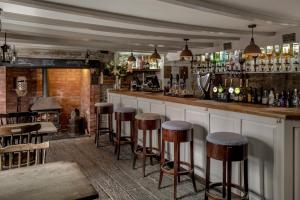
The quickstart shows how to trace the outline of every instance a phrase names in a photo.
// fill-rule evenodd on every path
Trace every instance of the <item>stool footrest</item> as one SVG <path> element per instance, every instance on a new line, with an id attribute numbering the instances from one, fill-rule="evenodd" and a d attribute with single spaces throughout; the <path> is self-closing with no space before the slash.
<path id="1" fill-rule="evenodd" d="M 154 147 L 152 147 L 152 151 L 152 153 L 150 147 L 146 147 L 146 157 L 155 156 L 159 156 L 160 154 L 160 152 L 158 148 Z M 134 152 L 137 156 L 141 156 L 142 158 L 143 154 L 143 148 L 142 146 L 138 146 L 136 150 Z M 154 151 L 156 151 L 156 153 L 153 152 Z"/>
<path id="2" fill-rule="evenodd" d="M 168 174 L 173 175 L 174 175 L 174 161 L 167 161 L 169 162 L 164 162 L 161 166 L 162 171 Z M 193 169 L 192 169 L 190 164 L 188 162 L 180 161 L 180 165 L 183 165 L 189 168 L 187 169 L 186 169 L 182 167 L 181 166 L 177 172 L 179 175 L 185 175 L 189 174 L 193 172 Z M 168 166 L 173 165 L 170 167 Z"/>
<path id="3" fill-rule="evenodd" d="M 206 195 L 210 198 L 218 200 L 222 200 L 224 199 L 220 196 L 216 194 L 210 193 L 209 189 L 215 189 L 217 187 L 222 186 L 222 182 L 217 182 L 215 183 L 211 183 L 209 184 L 209 188 L 206 188 L 205 191 Z M 233 199 L 245 200 L 248 199 L 248 194 L 249 193 L 245 192 L 244 188 L 236 184 L 232 183 L 231 182 L 231 187 L 236 189 L 243 193 L 243 195 L 238 195 L 234 193 L 234 196 L 232 196 L 232 200 Z"/>

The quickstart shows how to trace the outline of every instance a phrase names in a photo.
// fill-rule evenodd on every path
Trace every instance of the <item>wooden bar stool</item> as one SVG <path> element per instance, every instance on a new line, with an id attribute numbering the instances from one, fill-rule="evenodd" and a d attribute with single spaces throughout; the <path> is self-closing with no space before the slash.
<path id="1" fill-rule="evenodd" d="M 160 154 L 161 146 L 161 118 L 159 114 L 149 113 L 143 113 L 135 116 L 137 129 L 138 130 L 143 130 L 143 146 L 138 146 L 138 131 L 135 137 L 134 159 L 133 160 L 133 168 L 135 168 L 136 160 L 138 157 L 142 157 L 143 161 L 143 175 L 145 178 L 146 158 L 150 156 L 150 161 L 152 166 L 153 164 L 153 157 L 155 157 L 159 158 Z M 157 130 L 158 140 L 158 148 L 152 147 L 152 132 L 153 130 Z M 149 147 L 146 146 L 147 136 L 147 131 L 149 131 Z"/>
<path id="2" fill-rule="evenodd" d="M 107 103 L 104 102 L 100 103 L 95 103 L 96 113 L 96 130 L 95 141 L 97 148 L 99 145 L 99 136 L 107 133 L 109 134 L 110 142 L 114 141 L 113 140 L 112 120 L 113 108 L 113 104 L 111 103 Z M 107 115 L 108 116 L 107 127 L 101 127 L 101 120 L 103 115 Z"/>
<path id="3" fill-rule="evenodd" d="M 134 148 L 135 122 L 135 118 L 136 110 L 135 108 L 127 107 L 120 107 L 115 110 L 116 130 L 116 137 L 114 138 L 115 150 L 115 154 L 117 154 L 117 158 L 119 161 L 120 153 L 120 146 L 126 144 L 132 145 L 131 146 L 132 152 L 134 152 Z M 122 122 L 125 122 L 128 121 L 130 122 L 130 136 L 122 136 L 121 133 L 121 126 Z"/>
<path id="4" fill-rule="evenodd" d="M 207 138 L 207 150 L 206 173 L 206 187 L 205 198 L 206 200 L 211 199 L 221 200 L 225 199 L 230 200 L 232 195 L 231 190 L 232 187 L 237 189 L 243 193 L 243 195 L 236 196 L 235 199 L 248 199 L 248 157 L 247 159 L 248 151 L 248 143 L 247 138 L 239 134 L 228 132 L 215 132 L 217 133 L 208 134 Z M 223 162 L 223 182 L 211 183 L 210 185 L 210 159 L 212 158 Z M 236 161 L 243 161 L 244 175 L 244 187 L 239 185 L 231 183 L 232 167 L 232 162 Z M 222 185 L 222 198 L 218 195 L 211 193 L 209 190 Z"/>
<path id="5" fill-rule="evenodd" d="M 193 144 L 193 126 L 191 123 L 183 121 L 167 121 L 162 124 L 162 140 L 161 161 L 160 176 L 158 189 L 160 189 L 164 173 L 169 174 L 174 176 L 174 199 L 176 199 L 177 193 L 177 181 L 180 182 L 180 175 L 190 175 L 192 180 L 193 186 L 196 193 L 197 191 L 194 172 L 194 167 Z M 180 143 L 190 142 L 190 163 L 181 161 L 180 158 Z M 170 161 L 166 162 L 165 159 L 165 142 L 170 142 L 174 143 L 174 161 Z M 187 168 L 182 168 L 181 165 L 185 166 Z M 167 166 L 174 166 L 171 169 Z"/>

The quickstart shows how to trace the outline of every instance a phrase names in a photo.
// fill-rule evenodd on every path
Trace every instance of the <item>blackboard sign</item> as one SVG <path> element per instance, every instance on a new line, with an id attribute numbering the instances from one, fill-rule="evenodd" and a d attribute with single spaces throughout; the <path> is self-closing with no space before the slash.
<path id="1" fill-rule="evenodd" d="M 289 33 L 291 34 L 286 34 L 282 35 L 283 44 L 284 43 L 291 43 L 296 41 L 296 33 Z"/>
<path id="2" fill-rule="evenodd" d="M 224 50 L 231 50 L 232 48 L 232 43 L 230 42 L 226 43 L 224 43 L 223 46 L 224 46 Z"/>

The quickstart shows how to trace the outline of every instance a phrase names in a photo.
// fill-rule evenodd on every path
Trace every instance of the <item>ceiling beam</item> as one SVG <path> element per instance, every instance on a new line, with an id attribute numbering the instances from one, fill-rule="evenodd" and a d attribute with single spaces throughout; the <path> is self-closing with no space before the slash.
<path id="1" fill-rule="evenodd" d="M 167 48 L 170 47 L 170 48 L 175 47 L 179 48 L 184 46 L 184 41 L 180 39 L 174 40 L 148 39 L 144 39 L 130 38 L 122 37 L 104 36 L 93 34 L 83 33 L 61 30 L 35 27 L 27 26 L 12 24 L 6 23 L 5 20 L 2 24 L 2 30 L 8 33 L 13 34 L 17 34 L 27 36 L 35 36 L 36 38 L 40 36 L 48 37 L 52 37 L 62 39 L 67 39 L 80 40 L 84 43 L 91 41 L 102 43 L 110 42 L 117 43 L 124 45 L 132 45 L 132 44 L 144 46 L 155 45 L 159 46 L 162 45 Z M 189 43 L 191 47 L 213 47 L 213 43 L 209 42 L 194 42 L 192 41 Z"/>
<path id="2" fill-rule="evenodd" d="M 37 23 L 38 24 L 58 26 L 67 27 L 78 28 L 90 30 L 107 32 L 114 33 L 129 34 L 133 35 L 152 36 L 158 37 L 179 38 L 199 39 L 216 40 L 222 40 L 227 41 L 240 40 L 240 37 L 230 36 L 220 36 L 193 34 L 185 34 L 171 33 L 161 32 L 149 31 L 130 29 L 125 28 L 113 27 L 101 25 L 92 24 L 62 20 L 53 19 L 49 18 L 33 16 L 26 15 L 8 12 L 2 11 L 2 19 L 13 20 L 21 22 Z"/>
<path id="3" fill-rule="evenodd" d="M 267 12 L 262 13 L 257 11 L 255 11 L 248 9 L 240 8 L 233 5 L 229 5 L 224 3 L 214 1 L 206 0 L 158 0 L 160 1 L 176 5 L 183 6 L 188 8 L 197 9 L 197 10 L 210 12 L 221 15 L 230 17 L 239 18 L 252 21 L 258 20 L 271 23 L 284 24 L 296 25 L 300 25 L 300 21 L 298 20 L 297 20 L 272 13 L 265 13 Z"/>
<path id="4" fill-rule="evenodd" d="M 31 45 L 52 45 L 72 47 L 81 47 L 81 49 L 97 49 L 113 51 L 119 51 L 117 50 L 125 51 L 123 50 L 132 51 L 153 51 L 153 47 L 149 46 L 141 46 L 131 45 L 101 41 L 97 41 L 93 40 L 87 41 L 80 39 L 65 39 L 54 37 L 33 36 L 31 35 L 23 35 L 12 33 L 10 33 L 7 39 L 9 44 L 19 43 L 23 43 Z M 158 47 L 158 50 L 164 52 L 172 51 L 172 52 L 180 50 L 180 48 L 176 47 Z M 4 37 L 4 32 L 0 32 L 0 37 Z"/>
<path id="5" fill-rule="evenodd" d="M 76 6 L 50 2 L 42 0 L 0 0 L 0 2 L 10 3 L 20 5 L 42 9 L 65 13 L 70 14 L 95 18 L 106 20 L 138 25 L 148 26 L 162 28 L 167 28 L 176 30 L 180 29 L 190 31 L 200 31 L 219 32 L 237 34 L 248 34 L 251 32 L 248 30 L 230 29 L 214 27 L 202 26 L 171 22 L 167 21 L 146 18 L 127 15 L 114 13 L 106 11 L 78 7 Z M 256 34 L 259 35 L 270 36 L 276 34 L 273 32 L 263 32 L 257 31 Z"/>

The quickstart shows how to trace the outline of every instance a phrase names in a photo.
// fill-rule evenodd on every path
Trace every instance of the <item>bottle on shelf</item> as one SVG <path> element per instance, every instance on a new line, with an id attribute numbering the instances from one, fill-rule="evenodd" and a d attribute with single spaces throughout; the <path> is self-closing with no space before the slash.
<path id="1" fill-rule="evenodd" d="M 247 101 L 248 103 L 252 103 L 252 95 L 253 97 L 252 93 L 253 95 L 252 91 L 252 87 L 249 87 L 247 93 Z"/>
<path id="2" fill-rule="evenodd" d="M 282 91 L 281 94 L 279 101 L 279 106 L 282 107 L 286 107 L 287 105 L 287 101 L 286 92 L 284 91 Z"/>
<path id="3" fill-rule="evenodd" d="M 271 89 L 268 97 L 268 102 L 269 106 L 274 106 L 275 104 L 275 98 L 274 91 L 275 90 Z"/>
<path id="4" fill-rule="evenodd" d="M 267 105 L 269 101 L 269 98 L 267 90 L 264 90 L 263 92 L 262 99 L 262 103 L 263 105 Z"/>
<path id="5" fill-rule="evenodd" d="M 258 99 L 257 88 L 254 88 L 252 95 L 252 99 L 251 102 L 255 104 L 259 103 L 258 102 Z"/>
<path id="6" fill-rule="evenodd" d="M 294 107 L 298 107 L 299 105 L 299 101 L 298 90 L 296 89 L 295 88 L 293 92 L 292 103 L 293 108 Z"/>

